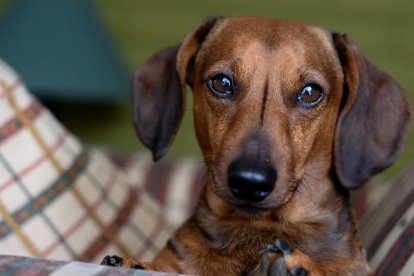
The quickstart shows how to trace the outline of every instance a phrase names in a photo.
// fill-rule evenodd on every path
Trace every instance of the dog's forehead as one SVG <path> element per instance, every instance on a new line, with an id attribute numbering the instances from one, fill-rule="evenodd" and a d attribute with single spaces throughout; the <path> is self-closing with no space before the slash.
<path id="1" fill-rule="evenodd" d="M 322 58 L 327 59 L 329 63 L 334 63 L 336 68 L 340 66 L 330 33 L 326 30 L 322 28 L 295 21 L 263 18 L 248 17 L 246 18 L 229 18 L 221 19 L 209 35 L 200 50 L 198 57 L 208 56 L 205 60 L 211 64 L 219 60 L 239 58 L 250 55 L 253 51 L 257 55 L 263 54 L 271 52 L 276 54 L 279 52 L 287 52 L 301 54 L 305 58 L 302 62 L 310 62 L 306 59 L 316 60 Z"/>

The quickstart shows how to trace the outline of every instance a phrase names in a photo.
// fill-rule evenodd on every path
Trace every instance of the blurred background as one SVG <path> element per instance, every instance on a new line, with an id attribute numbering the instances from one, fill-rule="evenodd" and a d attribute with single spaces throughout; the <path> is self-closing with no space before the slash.
<path id="1" fill-rule="evenodd" d="M 55 114 L 64 125 L 87 143 L 107 146 L 126 151 L 144 150 L 135 135 L 130 118 L 129 87 L 130 76 L 134 69 L 160 49 L 180 43 L 187 33 L 206 17 L 213 14 L 225 16 L 261 16 L 297 20 L 320 26 L 343 33 L 348 33 L 360 47 L 367 57 L 397 80 L 414 102 L 414 1 L 410 0 L 255 0 L 229 0 L 225 1 L 211 0 L 200 1 L 188 0 L 155 0 L 149 1 L 127 0 L 0 0 L 0 57 L 17 70 L 28 86 Z M 188 95 L 187 108 L 183 123 L 168 156 L 201 155 L 194 134 L 192 107 L 192 96 L 191 91 Z M 385 178 L 393 176 L 414 157 L 414 139 L 412 130 L 404 152 L 395 166 L 380 177 Z"/>

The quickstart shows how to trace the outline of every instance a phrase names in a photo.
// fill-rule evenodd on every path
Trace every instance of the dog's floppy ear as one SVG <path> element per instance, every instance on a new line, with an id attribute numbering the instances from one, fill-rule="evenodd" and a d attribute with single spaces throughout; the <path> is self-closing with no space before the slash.
<path id="1" fill-rule="evenodd" d="M 354 42 L 346 35 L 342 36 L 334 33 L 333 38 L 342 66 L 344 75 L 344 89 L 341 109 L 337 122 L 334 145 L 334 158 L 336 174 L 343 186 L 350 189 L 359 187 L 366 182 L 370 177 L 392 165 L 399 155 L 402 149 L 407 136 L 411 119 L 411 104 L 407 97 L 397 83 L 388 75 L 377 67 L 364 56 Z"/>
<path id="2" fill-rule="evenodd" d="M 158 52 L 145 63 L 137 69 L 133 77 L 132 86 L 132 98 L 133 120 L 136 132 L 141 141 L 152 151 L 154 161 L 157 161 L 166 154 L 177 132 L 182 120 L 185 108 L 187 68 L 192 59 L 196 54 L 202 43 L 220 17 L 212 17 L 207 19 L 193 30 L 185 39 L 181 45 L 165 49 Z"/>

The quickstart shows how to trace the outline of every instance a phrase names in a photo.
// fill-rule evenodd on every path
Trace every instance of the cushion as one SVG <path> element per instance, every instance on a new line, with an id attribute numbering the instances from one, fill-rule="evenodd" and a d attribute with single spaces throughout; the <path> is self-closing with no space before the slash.
<path id="1" fill-rule="evenodd" d="M 125 171 L 128 182 L 134 187 L 148 191 L 159 203 L 167 220 L 175 227 L 179 227 L 186 220 L 190 217 L 197 203 L 200 194 L 205 173 L 205 167 L 201 157 L 176 157 L 174 158 L 168 157 L 157 163 L 153 162 L 151 154 L 148 152 L 131 153 L 106 149 L 108 156 Z"/>
<path id="2" fill-rule="evenodd" d="M 177 274 L 147 271 L 136 269 L 115 268 L 107 266 L 101 266 L 94 264 L 89 264 L 78 262 L 68 262 L 37 258 L 30 258 L 18 256 L 0 255 L 0 275 L 15 276 L 71 276 L 75 275 L 80 276 L 172 276 Z"/>
<path id="3" fill-rule="evenodd" d="M 367 256 L 371 267 L 376 275 L 399 276 L 407 275 L 412 276 L 414 272 L 414 172 L 414 168 L 413 164 L 409 164 L 403 172 L 401 177 L 392 185 L 385 196 L 377 206 L 366 213 L 362 218 L 359 224 L 362 243 L 367 252 Z"/>
<path id="4" fill-rule="evenodd" d="M 129 255 L 148 262 L 163 247 L 174 230 L 164 219 L 156 202 L 149 194 L 139 187 L 131 187 L 122 171 L 118 170 L 100 150 L 86 147 L 74 136 L 63 127 L 46 108 L 28 92 L 23 82 L 4 62 L 0 61 L 0 254 L 6 254 L 50 258 L 62 260 L 75 260 L 98 263 L 107 254 Z"/>

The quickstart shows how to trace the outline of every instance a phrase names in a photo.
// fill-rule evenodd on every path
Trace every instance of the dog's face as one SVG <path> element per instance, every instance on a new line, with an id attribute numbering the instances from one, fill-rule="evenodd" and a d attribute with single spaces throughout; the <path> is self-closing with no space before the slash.
<path id="1" fill-rule="evenodd" d="M 221 197 L 239 208 L 247 210 L 251 207 L 271 209 L 286 202 L 301 182 L 305 173 L 322 179 L 329 171 L 331 165 L 333 139 L 336 121 L 342 96 L 343 76 L 340 62 L 330 33 L 323 29 L 299 23 L 255 18 L 248 20 L 237 18 L 226 19 L 211 32 L 201 47 L 195 61 L 193 80 L 195 126 L 198 139 L 204 153 L 209 172 L 213 174 L 215 188 Z"/>
<path id="2" fill-rule="evenodd" d="M 391 165 L 397 157 L 402 148 L 411 118 L 411 107 L 409 101 L 395 82 L 363 56 L 355 44 L 348 37 L 330 33 L 324 29 L 296 22 L 259 18 L 213 18 L 206 21 L 191 32 L 180 46 L 160 51 L 139 69 L 135 75 L 133 86 L 134 121 L 138 136 L 153 152 L 155 161 L 163 156 L 172 142 L 183 115 L 186 83 L 190 85 L 194 93 L 194 109 L 196 134 L 204 156 L 212 187 L 220 197 L 241 211 L 254 212 L 277 208 L 291 199 L 304 177 L 319 179 L 338 178 L 340 183 L 347 188 L 354 188 L 361 185 L 374 174 Z M 323 194 L 335 187 L 321 184 L 312 188 Z"/>

